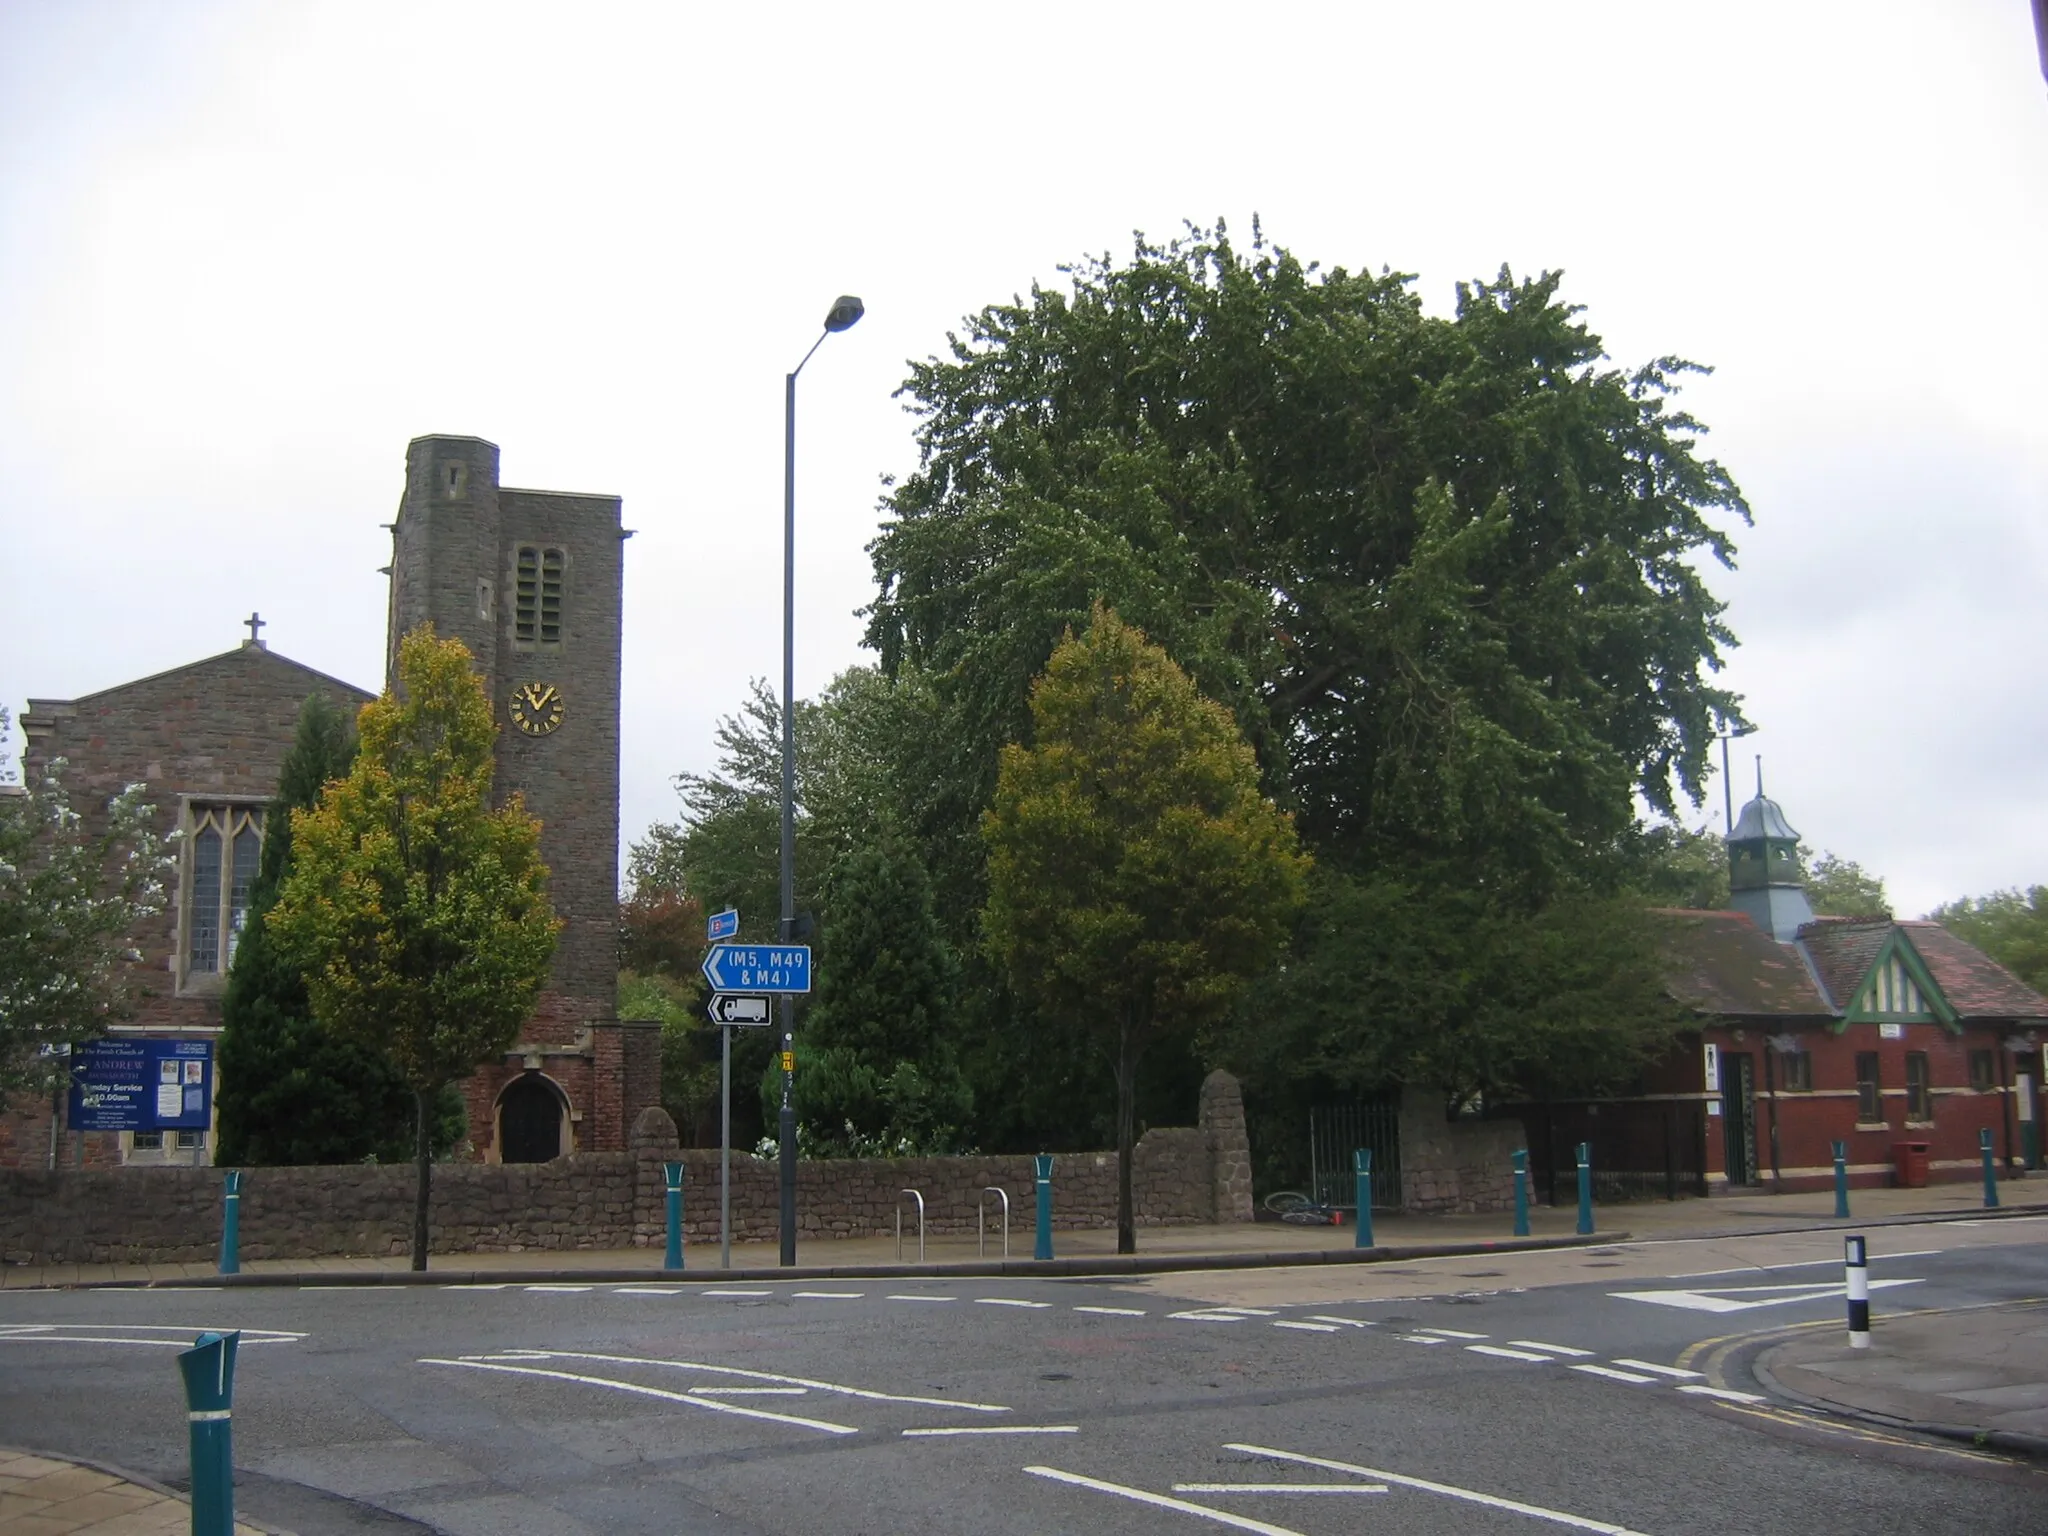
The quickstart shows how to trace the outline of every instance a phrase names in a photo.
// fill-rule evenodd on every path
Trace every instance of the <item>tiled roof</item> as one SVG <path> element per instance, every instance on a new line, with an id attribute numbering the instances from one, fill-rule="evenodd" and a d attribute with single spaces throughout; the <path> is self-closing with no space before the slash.
<path id="1" fill-rule="evenodd" d="M 1899 924 L 1924 961 L 1949 1004 L 1962 1016 L 2022 1019 L 2048 1019 L 2048 999 L 2024 984 L 2002 966 L 1965 941 L 1932 921 L 1908 921 Z"/>
<path id="2" fill-rule="evenodd" d="M 1834 1014 L 1794 949 L 1774 941 L 1741 912 L 1657 908 L 1656 915 L 1664 921 L 1673 993 L 1682 1001 L 1709 1013 L 1732 1017 L 1781 1018 L 1826 1018 Z"/>
<path id="3" fill-rule="evenodd" d="M 1895 923 L 1888 917 L 1847 918 L 1823 917 L 1801 927 L 1796 942 L 1805 950 L 1826 989 L 1833 1012 L 1846 1012 L 1890 937 Z"/>

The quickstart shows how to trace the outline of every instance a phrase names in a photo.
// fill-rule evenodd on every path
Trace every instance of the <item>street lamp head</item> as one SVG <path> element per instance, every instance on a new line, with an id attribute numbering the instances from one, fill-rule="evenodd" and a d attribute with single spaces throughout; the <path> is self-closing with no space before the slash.
<path id="1" fill-rule="evenodd" d="M 1737 727 L 1733 727 L 1718 733 L 1722 740 L 1737 739 L 1748 737 L 1757 733 L 1758 728 L 1752 725 L 1744 725 Z"/>
<path id="2" fill-rule="evenodd" d="M 864 305 L 858 297 L 842 295 L 835 301 L 824 322 L 825 329 L 830 332 L 841 332 L 850 328 L 861 319 L 864 313 Z"/>

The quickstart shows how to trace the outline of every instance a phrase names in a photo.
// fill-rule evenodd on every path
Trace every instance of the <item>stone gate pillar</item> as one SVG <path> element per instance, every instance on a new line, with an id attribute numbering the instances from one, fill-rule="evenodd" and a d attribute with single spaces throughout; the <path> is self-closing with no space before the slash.
<path id="1" fill-rule="evenodd" d="M 1220 1223 L 1254 1221 L 1252 1171 L 1248 1137 L 1240 1085 L 1235 1077 L 1219 1069 L 1210 1073 L 1200 1089 L 1198 1125 L 1208 1133 L 1211 1154 L 1215 1220 Z"/>

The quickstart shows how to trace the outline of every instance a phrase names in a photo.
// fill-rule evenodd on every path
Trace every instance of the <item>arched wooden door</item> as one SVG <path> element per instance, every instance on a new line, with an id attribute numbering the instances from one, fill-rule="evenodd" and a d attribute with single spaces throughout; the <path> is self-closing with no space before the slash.
<path id="1" fill-rule="evenodd" d="M 562 1101 L 555 1088 L 537 1073 L 527 1073 L 507 1087 L 499 1100 L 500 1160 L 505 1163 L 531 1163 L 547 1161 L 562 1155 Z"/>

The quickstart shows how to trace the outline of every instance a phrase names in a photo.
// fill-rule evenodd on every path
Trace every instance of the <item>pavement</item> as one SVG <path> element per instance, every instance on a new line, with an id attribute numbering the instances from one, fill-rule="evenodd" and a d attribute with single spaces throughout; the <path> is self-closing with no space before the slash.
<path id="1" fill-rule="evenodd" d="M 0 1529 L 12 1536 L 184 1536 L 190 1529 L 190 1502 L 169 1489 L 134 1474 L 124 1474 L 87 1464 L 0 1447 Z M 237 1522 L 236 1536 L 267 1536 L 262 1528 Z"/>
<path id="2" fill-rule="evenodd" d="M 1760 1382 L 1782 1395 L 1895 1427 L 2038 1456 L 2048 1456 L 2048 1302 L 1919 1312 L 1875 1318 L 1869 1347 L 1849 1348 L 1845 1330 L 1832 1324 L 1768 1349 L 1752 1367 Z"/>
<path id="3" fill-rule="evenodd" d="M 1140 1228 L 1138 1267 L 1117 1258 L 1112 1229 L 1061 1230 L 1054 1233 L 1058 1270 L 1030 1268 L 1030 1228 L 1013 1229 L 1007 1271 L 1000 1237 L 931 1237 L 924 1245 L 921 1266 L 914 1234 L 906 1239 L 901 1260 L 893 1236 L 807 1241 L 798 1249 L 799 1269 L 780 1269 L 778 1246 L 771 1242 L 733 1243 L 731 1270 L 720 1270 L 716 1243 L 687 1245 L 685 1271 L 716 1275 L 794 1278 L 897 1273 L 906 1276 L 971 1272 L 1108 1274 L 1140 1269 L 1283 1266 L 1359 1258 L 1353 1228 L 1261 1222 Z M 2048 1213 L 2048 1178 L 2004 1183 L 1999 1212 L 1983 1211 L 1981 1185 L 1973 1181 L 1913 1189 L 1871 1189 L 1852 1192 L 1852 1220 L 1837 1221 L 1831 1192 L 1635 1202 L 1596 1208 L 1596 1237 L 1601 1241 L 1707 1240 L 1784 1232 L 1862 1228 L 1934 1218 L 1977 1218 Z M 428 1274 L 472 1283 L 658 1273 L 659 1249 L 537 1249 L 531 1251 L 433 1255 Z M 1513 1245 L 1512 1220 L 1505 1212 L 1468 1215 L 1375 1217 L 1373 1258 L 1398 1259 L 1429 1253 L 1483 1252 Z M 0 1265 L 0 1289 L 96 1286 L 219 1284 L 222 1279 L 212 1262 Z M 408 1275 L 406 1255 L 243 1260 L 239 1283 L 371 1282 Z M 1576 1209 L 1536 1207 L 1530 1215 L 1536 1243 L 1573 1240 Z"/>

